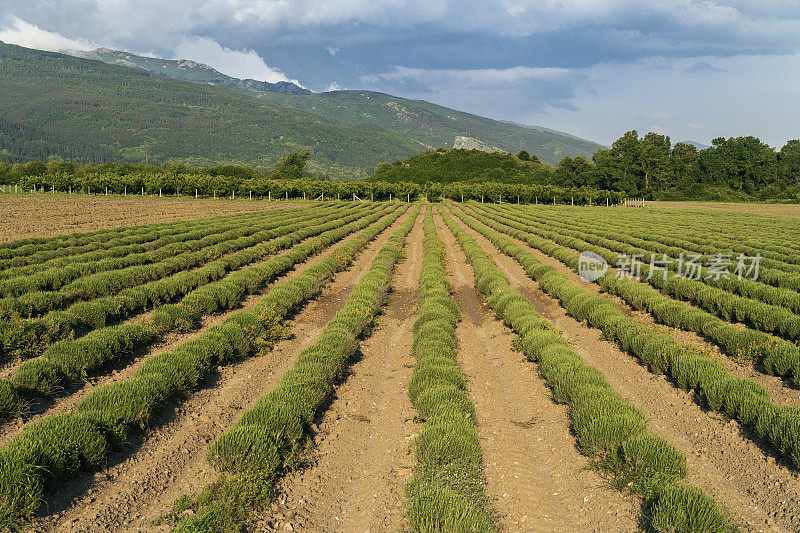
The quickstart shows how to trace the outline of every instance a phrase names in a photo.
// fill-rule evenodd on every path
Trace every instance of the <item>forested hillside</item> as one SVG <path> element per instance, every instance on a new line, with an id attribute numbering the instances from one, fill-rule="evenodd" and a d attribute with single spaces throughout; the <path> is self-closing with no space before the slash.
<path id="1" fill-rule="evenodd" d="M 453 148 L 456 137 L 463 136 L 473 138 L 484 144 L 514 153 L 523 150 L 536 155 L 544 162 L 555 165 L 564 157 L 588 157 L 602 146 L 598 144 L 561 133 L 544 131 L 520 125 L 495 120 L 455 110 L 420 100 L 411 100 L 373 91 L 348 90 L 327 92 L 318 94 L 289 94 L 265 93 L 261 97 L 281 104 L 327 116 L 339 120 L 360 124 L 379 126 L 384 129 L 401 133 L 431 147 Z"/>
<path id="2" fill-rule="evenodd" d="M 222 88 L 179 81 L 132 69 L 55 53 L 43 52 L 0 43 L 0 158 L 9 161 L 45 160 L 53 157 L 83 162 L 108 160 L 157 164 L 173 160 L 193 165 L 238 164 L 270 167 L 288 152 L 306 150 L 311 153 L 310 170 L 340 177 L 366 176 L 378 162 L 411 156 L 424 149 L 423 145 L 400 135 L 368 124 L 354 125 L 283 106 Z"/>
<path id="3" fill-rule="evenodd" d="M 436 183 L 446 184 L 459 182 L 472 183 L 493 182 L 497 183 L 540 184 L 549 184 L 553 177 L 553 169 L 524 152 L 517 156 L 507 153 L 457 149 L 448 151 L 441 149 L 436 151 L 430 151 L 393 164 L 386 163 L 379 165 L 369 180 L 392 182 L 410 182 L 419 184 Z"/>
<path id="4" fill-rule="evenodd" d="M 361 90 L 347 90 L 313 93 L 289 82 L 269 83 L 248 79 L 239 79 L 224 75 L 210 67 L 187 59 L 183 60 L 170 60 L 139 56 L 131 53 L 101 48 L 86 52 L 77 52 L 83 57 L 100 60 L 107 63 L 141 69 L 151 73 L 199 83 L 216 85 L 258 96 L 282 105 L 318 114 L 348 123 L 372 125 L 400 134 L 405 138 L 412 139 L 430 148 L 438 147 L 453 148 L 457 137 L 469 137 L 482 144 L 511 152 L 525 150 L 554 166 L 564 157 L 591 156 L 601 145 L 557 131 L 495 120 L 445 107 L 421 100 L 412 100 L 378 92 Z"/>

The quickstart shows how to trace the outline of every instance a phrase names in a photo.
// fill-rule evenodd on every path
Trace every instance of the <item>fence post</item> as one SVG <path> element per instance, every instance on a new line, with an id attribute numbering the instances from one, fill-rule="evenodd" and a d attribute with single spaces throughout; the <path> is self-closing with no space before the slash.
<path id="1" fill-rule="evenodd" d="M 483 205 L 484 201 L 484 195 L 481 195 L 481 202 Z"/>
<path id="2" fill-rule="evenodd" d="M 268 191 L 268 201 L 271 201 L 271 191 Z"/>
<path id="3" fill-rule="evenodd" d="M 608 208 L 609 204 L 609 200 L 607 196 L 606 201 L 606 205 Z"/>
<path id="4" fill-rule="evenodd" d="M 571 205 L 574 206 L 574 196 L 571 196 Z"/>
<path id="5" fill-rule="evenodd" d="M 252 190 L 250 190 L 249 193 L 249 200 L 252 200 Z"/>
<path id="6" fill-rule="evenodd" d="M 198 199 L 198 190 L 199 189 L 195 188 L 195 199 Z"/>
<path id="7" fill-rule="evenodd" d="M 285 200 L 288 201 L 288 191 L 289 190 L 285 191 Z"/>
<path id="8" fill-rule="evenodd" d="M 553 204 L 555 207 L 556 203 L 556 198 L 554 195 L 553 200 Z"/>

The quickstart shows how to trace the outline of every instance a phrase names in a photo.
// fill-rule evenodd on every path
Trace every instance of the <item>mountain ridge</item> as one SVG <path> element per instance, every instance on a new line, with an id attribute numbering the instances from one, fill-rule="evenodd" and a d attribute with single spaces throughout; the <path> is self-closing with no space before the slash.
<path id="1" fill-rule="evenodd" d="M 145 71 L 57 53 L 34 50 L 0 42 L 0 159 L 13 162 L 33 160 L 66 159 L 82 162 L 116 161 L 155 164 L 178 162 L 193 166 L 211 166 L 221 164 L 242 164 L 268 169 L 289 152 L 310 151 L 309 171 L 347 179 L 368 176 L 379 162 L 412 156 L 425 149 L 420 143 L 374 126 L 354 125 L 277 104 L 225 88 L 152 75 Z"/>
<path id="2" fill-rule="evenodd" d="M 282 105 L 354 124 L 369 124 L 410 137 L 426 148 L 444 147 L 453 148 L 459 137 L 467 137 L 487 146 L 514 153 L 524 150 L 536 155 L 544 162 L 555 165 L 564 157 L 590 156 L 603 146 L 570 134 L 546 128 L 493 119 L 449 108 L 423 100 L 414 100 L 370 90 L 344 90 L 315 93 L 288 82 L 269 83 L 235 78 L 220 73 L 211 67 L 188 59 L 174 60 L 147 57 L 109 49 L 97 49 L 82 53 L 86 57 L 110 63 L 142 69 L 154 74 L 168 76 L 189 81 L 219 85 L 260 97 Z"/>
<path id="3" fill-rule="evenodd" d="M 223 74 L 209 65 L 189 59 L 167 59 L 143 56 L 122 51 L 101 47 L 90 51 L 70 50 L 68 55 L 101 61 L 105 63 L 141 69 L 155 75 L 170 77 L 182 80 L 221 86 L 256 94 L 264 92 L 275 92 L 289 94 L 311 94 L 309 90 L 289 81 L 269 82 L 247 78 L 237 78 Z"/>

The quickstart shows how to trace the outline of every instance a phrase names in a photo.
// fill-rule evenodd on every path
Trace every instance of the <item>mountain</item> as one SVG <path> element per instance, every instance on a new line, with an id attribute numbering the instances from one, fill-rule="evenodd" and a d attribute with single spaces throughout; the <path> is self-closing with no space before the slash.
<path id="1" fill-rule="evenodd" d="M 377 163 L 412 156 L 428 147 L 409 137 L 373 125 L 353 124 L 310 113 L 218 86 L 188 82 L 150 74 L 145 71 L 56 53 L 46 52 L 0 43 L 0 160 L 20 161 L 55 157 L 83 162 L 112 160 L 156 164 L 175 161 L 197 166 L 223 164 L 247 164 L 263 168 L 272 166 L 289 152 L 307 150 L 311 153 L 309 171 L 347 178 L 362 177 L 371 173 Z"/>
<path id="2" fill-rule="evenodd" d="M 698 149 L 699 150 L 703 150 L 711 147 L 710 146 L 696 141 L 686 140 L 684 141 L 679 141 L 685 144 L 691 145 Z"/>
<path id="3" fill-rule="evenodd" d="M 425 101 L 407 99 L 372 91 L 347 90 L 299 95 L 264 93 L 260 97 L 280 104 L 352 123 L 378 126 L 386 130 L 400 133 L 432 148 L 439 147 L 452 148 L 457 137 L 468 137 L 485 145 L 514 153 L 524 150 L 536 155 L 545 163 L 555 165 L 565 156 L 575 157 L 580 156 L 589 157 L 603 146 L 573 137 L 491 119 L 455 110 Z"/>
<path id="4" fill-rule="evenodd" d="M 233 78 L 220 73 L 208 66 L 188 60 L 168 60 L 139 56 L 129 53 L 102 48 L 88 52 L 75 52 L 83 57 L 100 60 L 108 63 L 141 69 L 151 73 L 189 81 L 217 85 L 253 94 L 275 103 L 350 123 L 376 126 L 414 140 L 428 148 L 444 147 L 449 148 L 464 146 L 456 144 L 459 137 L 465 137 L 479 145 L 514 153 L 524 150 L 536 155 L 544 162 L 555 165 L 564 157 L 590 156 L 603 146 L 568 134 L 545 128 L 495 120 L 455 110 L 420 100 L 411 100 L 373 91 L 350 90 L 315 93 L 285 81 L 277 84 Z"/>
<path id="5" fill-rule="evenodd" d="M 572 134 L 561 131 L 540 126 L 535 126 L 527 125 L 522 123 L 511 121 L 504 121 L 504 122 L 525 128 L 531 129 L 543 132 L 545 132 L 567 137 L 573 139 L 594 144 L 597 144 Z"/>
<path id="6" fill-rule="evenodd" d="M 433 182 L 443 183 L 466 182 L 470 183 L 487 182 L 538 184 L 545 184 L 551 182 L 553 169 L 538 162 L 522 160 L 512 154 L 501 152 L 488 152 L 480 150 L 455 149 L 449 150 L 439 149 L 420 154 L 396 163 L 380 165 L 368 180 L 372 181 L 399 182 L 412 182 L 422 185 Z"/>
<path id="7" fill-rule="evenodd" d="M 221 73 L 207 65 L 190 60 L 169 60 L 158 58 L 146 57 L 106 48 L 99 48 L 91 51 L 74 51 L 69 54 L 80 57 L 102 61 L 106 63 L 141 69 L 151 74 L 160 75 L 192 82 L 221 86 L 253 94 L 259 94 L 265 92 L 271 92 L 289 94 L 310 94 L 310 91 L 290 82 L 283 82 L 272 83 L 251 79 L 242 79 L 231 77 Z"/>

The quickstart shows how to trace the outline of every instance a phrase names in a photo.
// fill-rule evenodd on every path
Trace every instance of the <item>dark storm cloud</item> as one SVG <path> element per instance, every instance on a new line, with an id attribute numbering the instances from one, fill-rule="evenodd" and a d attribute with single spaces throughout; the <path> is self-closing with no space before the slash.
<path id="1" fill-rule="evenodd" d="M 292 78 L 317 91 L 332 86 L 385 90 L 404 96 L 424 98 L 486 115 L 504 117 L 550 109 L 576 109 L 579 94 L 591 94 L 608 81 L 600 78 L 608 65 L 629 64 L 636 68 L 615 70 L 618 84 L 635 85 L 638 80 L 628 79 L 635 71 L 647 77 L 656 68 L 674 73 L 655 89 L 668 95 L 682 84 L 720 74 L 720 61 L 744 57 L 793 56 L 800 46 L 800 3 L 793 0 L 448 0 L 174 0 L 168 3 L 161 0 L 0 0 L 0 34 L 11 40 L 39 30 L 39 41 L 56 48 L 66 42 L 95 44 L 170 57 L 181 55 L 264 79 Z"/>

